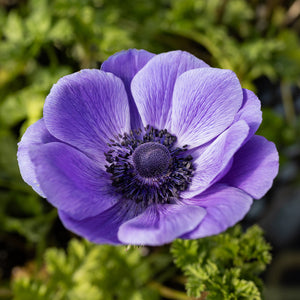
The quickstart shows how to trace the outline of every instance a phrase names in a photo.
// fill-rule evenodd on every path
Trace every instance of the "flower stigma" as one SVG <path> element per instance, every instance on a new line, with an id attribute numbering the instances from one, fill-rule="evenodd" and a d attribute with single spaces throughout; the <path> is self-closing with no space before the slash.
<path id="1" fill-rule="evenodd" d="M 148 178 L 158 177 L 164 175 L 168 171 L 171 160 L 170 154 L 167 148 L 163 145 L 159 143 L 152 142 L 148 142 L 140 145 L 136 148 L 133 154 L 133 160 L 135 168 L 138 174 L 143 177 Z"/>
<path id="2" fill-rule="evenodd" d="M 180 192 L 187 189 L 192 179 L 194 169 L 191 155 L 184 155 L 187 150 L 187 144 L 180 148 L 174 146 L 176 142 L 177 138 L 165 129 L 161 130 L 148 126 L 141 130 L 141 129 L 118 135 L 108 145 L 110 149 L 105 155 L 108 163 L 105 167 L 107 172 L 111 174 L 112 185 L 114 186 L 117 192 L 121 193 L 124 197 L 147 206 L 154 203 L 158 204 L 169 203 L 174 203 L 180 199 Z"/>

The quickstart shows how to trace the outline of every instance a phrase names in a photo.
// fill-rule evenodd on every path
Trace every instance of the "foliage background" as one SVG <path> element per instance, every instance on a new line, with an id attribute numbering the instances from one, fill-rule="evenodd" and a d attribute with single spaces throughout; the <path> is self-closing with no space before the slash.
<path id="1" fill-rule="evenodd" d="M 262 0 L 135 0 L 0 0 L 0 281 L 0 298 L 8 299 L 12 297 L 12 282 L 21 277 L 43 276 L 43 257 L 48 247 L 66 248 L 72 235 L 63 228 L 57 218 L 56 211 L 34 193 L 21 179 L 16 160 L 17 143 L 27 127 L 41 117 L 44 100 L 52 85 L 62 76 L 84 68 L 98 68 L 107 57 L 120 50 L 130 48 L 143 48 L 155 53 L 177 49 L 188 51 L 215 67 L 231 69 L 236 72 L 244 87 L 254 90 L 261 98 L 263 110 L 263 123 L 258 133 L 275 142 L 280 153 L 280 172 L 271 191 L 261 201 L 256 201 L 243 224 L 244 229 L 255 222 L 261 225 L 273 247 L 273 261 L 264 275 L 267 299 L 298 299 L 300 282 L 299 222 L 300 200 L 300 75 L 300 1 Z M 141 269 L 136 275 L 142 282 L 159 275 L 159 282 L 165 283 L 177 272 L 168 255 L 168 246 L 158 249 L 134 250 L 132 255 L 144 255 L 150 267 L 144 269 L 140 257 L 132 258 L 132 264 L 141 265 Z M 132 278 L 135 287 L 140 293 L 123 299 L 156 299 L 152 289 L 139 288 L 142 284 Z M 70 295 L 65 299 L 82 299 L 78 295 L 94 291 L 86 286 L 77 294 Z M 59 250 L 51 250 L 46 256 L 62 257 Z M 114 249 L 116 259 L 123 254 Z M 113 287 L 105 286 L 102 291 L 106 292 Z M 84 243 L 78 249 L 84 249 Z M 165 267 L 164 271 L 158 266 Z"/>

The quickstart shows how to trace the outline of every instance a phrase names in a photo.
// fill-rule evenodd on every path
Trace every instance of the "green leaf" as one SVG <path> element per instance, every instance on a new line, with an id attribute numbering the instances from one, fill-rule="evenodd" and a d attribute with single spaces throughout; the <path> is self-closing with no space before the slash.
<path id="1" fill-rule="evenodd" d="M 261 294 L 262 284 L 259 275 L 266 267 L 270 262 L 271 258 L 270 251 L 270 245 L 264 240 L 262 230 L 257 226 L 250 227 L 244 234 L 239 226 L 235 226 L 224 233 L 214 236 L 192 241 L 188 240 L 175 240 L 172 245 L 171 251 L 173 255 L 175 264 L 182 270 L 187 279 L 186 287 L 188 295 L 195 297 L 200 297 L 203 292 L 207 293 L 207 299 L 261 299 Z"/>
<path id="2" fill-rule="evenodd" d="M 21 18 L 17 12 L 15 11 L 11 11 L 8 16 L 6 25 L 3 30 L 5 36 L 9 42 L 17 43 L 21 42 L 24 38 L 24 25 Z"/>
<path id="3" fill-rule="evenodd" d="M 54 299 L 58 300 L 73 299 L 83 300 L 86 299 L 96 300 L 131 299 L 158 299 L 158 293 L 149 288 L 147 284 L 151 278 L 155 269 L 152 268 L 151 260 L 142 255 L 143 248 L 132 248 L 128 250 L 123 246 L 118 246 L 95 245 L 88 242 L 73 239 L 69 244 L 67 253 L 63 250 L 54 248 L 46 250 L 45 259 L 45 264 L 48 276 L 46 278 L 26 279 L 19 278 L 14 281 L 13 288 L 15 295 L 15 299 L 28 299 L 21 296 L 24 295 L 30 299 Z"/>

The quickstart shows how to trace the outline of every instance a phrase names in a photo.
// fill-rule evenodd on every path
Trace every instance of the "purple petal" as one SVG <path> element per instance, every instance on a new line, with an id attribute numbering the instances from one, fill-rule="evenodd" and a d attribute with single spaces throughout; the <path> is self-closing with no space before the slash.
<path id="1" fill-rule="evenodd" d="M 182 198 L 191 198 L 205 190 L 214 183 L 227 171 L 227 167 L 230 163 L 233 157 L 233 156 L 240 147 L 248 134 L 249 128 L 245 121 L 242 120 L 237 122 L 224 132 L 212 143 L 206 149 L 194 162 L 195 167 L 196 169 L 192 181 L 188 190 L 181 193 Z"/>
<path id="2" fill-rule="evenodd" d="M 201 221 L 205 215 L 205 209 L 194 206 L 176 205 L 166 204 L 164 205 L 151 206 L 147 208 L 145 212 L 121 225 L 119 230 L 118 237 L 123 243 L 141 245 L 152 245 L 154 246 L 168 243 L 185 233 L 194 229 Z"/>
<path id="3" fill-rule="evenodd" d="M 51 143 L 39 146 L 32 146 L 29 153 L 35 167 L 38 180 L 47 199 L 50 203 L 59 209 L 64 211 L 75 218 L 80 219 L 96 215 L 112 206 L 117 199 L 112 190 L 111 183 L 107 174 L 96 163 L 81 152 L 63 143 Z"/>
<path id="4" fill-rule="evenodd" d="M 71 217 L 67 214 L 62 211 L 59 211 L 59 216 L 62 222 L 66 228 L 75 233 L 86 238 L 87 239 L 92 242 L 100 244 L 121 244 L 118 238 L 118 231 L 121 224 L 126 221 L 134 210 L 136 205 L 133 201 L 127 201 L 125 204 L 124 201 L 118 201 L 114 206 L 98 215 L 81 220 L 77 220 Z"/>
<path id="5" fill-rule="evenodd" d="M 244 120 L 248 125 L 250 129 L 249 132 L 248 136 L 244 143 L 250 139 L 252 137 L 259 127 L 262 121 L 261 102 L 253 92 L 246 89 L 243 89 L 243 104 L 241 108 L 238 112 L 235 117 L 235 121 Z"/>
<path id="6" fill-rule="evenodd" d="M 113 74 L 104 72 L 99 70 L 82 70 L 82 71 L 63 77 L 52 88 L 46 100 L 44 108 L 44 117 L 46 126 L 50 133 L 59 139 L 75 147 L 88 154 L 103 165 L 105 161 L 103 153 L 108 150 L 106 143 L 117 134 L 121 134 L 130 130 L 130 126 L 129 107 L 126 92 L 122 81 Z"/>
<path id="7" fill-rule="evenodd" d="M 208 65 L 187 52 L 178 51 L 174 51 L 157 55 L 148 62 L 136 75 L 133 79 L 131 85 L 132 94 L 135 101 L 144 126 L 151 125 L 159 129 L 169 129 L 171 115 L 173 90 L 177 77 L 188 70 L 199 68 L 208 67 Z"/>
<path id="8" fill-rule="evenodd" d="M 21 140 L 18 144 L 18 151 L 17 156 L 21 175 L 24 181 L 32 187 L 37 193 L 43 197 L 45 197 L 45 195 L 41 188 L 39 183 L 37 179 L 36 173 L 32 162 L 29 155 L 29 150 L 32 145 L 40 145 L 52 142 L 59 141 L 51 135 L 46 128 L 43 119 L 40 120 L 28 127 Z"/>
<path id="9" fill-rule="evenodd" d="M 229 227 L 234 225 L 244 217 L 249 210 L 252 203 L 252 198 L 244 192 L 238 189 L 224 185 L 216 184 L 208 190 L 192 199 L 188 200 L 186 199 L 183 201 L 187 204 L 202 207 L 206 209 L 207 213 L 201 223 L 192 231 L 182 236 L 181 238 L 191 239 L 195 239 L 217 234 L 224 231 Z"/>
<path id="10" fill-rule="evenodd" d="M 156 55 L 147 51 L 143 50 L 129 49 L 131 50 L 123 51 L 119 52 L 108 58 L 108 60 L 104 61 L 101 67 L 101 70 L 112 73 L 123 80 L 128 97 L 130 110 L 131 122 L 131 129 L 137 129 L 142 127 L 142 123 L 135 103 L 132 96 L 130 86 L 132 79 L 136 74 L 149 60 Z"/>
<path id="11" fill-rule="evenodd" d="M 256 199 L 262 198 L 272 185 L 273 179 L 277 176 L 279 165 L 279 160 L 278 153 L 274 144 L 263 137 L 255 135 L 235 154 L 232 167 L 226 176 L 222 180 L 222 182 L 241 189 L 248 193 Z"/>
<path id="12" fill-rule="evenodd" d="M 174 89 L 171 132 L 175 132 L 177 136 L 179 145 L 187 144 L 191 147 L 196 147 L 206 143 L 217 136 L 227 128 L 233 121 L 236 114 L 241 106 L 243 97 L 242 90 L 238 79 L 232 71 L 212 68 L 202 68 L 188 71 L 181 75 L 177 80 Z"/>

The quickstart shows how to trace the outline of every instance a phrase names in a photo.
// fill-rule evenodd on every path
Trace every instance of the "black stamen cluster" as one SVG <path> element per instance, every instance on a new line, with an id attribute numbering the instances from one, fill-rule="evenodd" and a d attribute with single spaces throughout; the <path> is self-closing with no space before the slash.
<path id="1" fill-rule="evenodd" d="M 177 139 L 175 135 L 171 135 L 166 129 L 160 130 L 147 126 L 142 130 L 135 130 L 125 134 L 116 136 L 108 145 L 111 149 L 105 154 L 107 163 L 106 168 L 107 172 L 111 174 L 112 184 L 118 192 L 123 194 L 125 198 L 131 199 L 136 202 L 146 206 L 152 203 L 162 204 L 163 203 L 171 203 L 178 199 L 181 192 L 187 189 L 192 179 L 194 169 L 192 162 L 192 156 L 188 155 L 184 158 L 184 153 L 187 149 L 187 144 L 181 148 L 173 147 Z M 150 177 L 143 177 L 135 167 L 133 159 L 133 155 L 136 149 L 141 145 L 146 143 L 158 143 L 165 146 L 170 155 L 170 163 L 168 169 L 158 176 Z"/>

